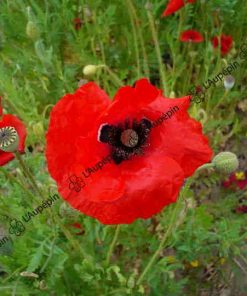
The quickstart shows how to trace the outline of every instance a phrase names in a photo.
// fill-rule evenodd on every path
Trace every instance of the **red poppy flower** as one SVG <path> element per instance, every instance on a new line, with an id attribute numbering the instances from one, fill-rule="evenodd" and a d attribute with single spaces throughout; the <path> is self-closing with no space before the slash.
<path id="1" fill-rule="evenodd" d="M 10 134 L 14 131 L 18 135 L 19 139 L 18 150 L 20 153 L 24 153 L 25 146 L 24 145 L 26 137 L 26 129 L 24 125 L 16 116 L 9 114 L 3 115 L 2 117 L 2 112 L 1 99 L 0 97 L 0 147 L 1 145 L 2 143 L 6 143 L 6 141 L 11 141 L 12 134 Z M 0 166 L 4 165 L 13 159 L 14 159 L 14 154 L 10 152 L 6 152 L 2 150 L 1 151 L 1 146 L 0 149 Z"/>
<path id="2" fill-rule="evenodd" d="M 196 1 L 194 0 L 169 0 L 169 2 L 165 10 L 162 15 L 163 17 L 166 16 L 170 15 L 170 14 L 174 13 L 180 9 L 188 3 L 193 3 Z"/>
<path id="3" fill-rule="evenodd" d="M 82 22 L 83 23 L 81 19 L 79 18 L 75 18 L 73 21 L 75 30 L 79 30 L 82 26 Z"/>
<path id="4" fill-rule="evenodd" d="M 204 39 L 202 35 L 198 32 L 194 30 L 189 30 L 182 32 L 180 36 L 180 41 L 185 42 L 191 42 L 198 43 L 203 41 Z"/>
<path id="5" fill-rule="evenodd" d="M 190 96 L 178 99 L 168 99 L 163 97 L 161 91 L 156 88 L 144 78 L 136 82 L 135 87 L 128 86 L 120 88 L 112 102 L 106 94 L 95 83 L 90 82 L 82 86 L 73 94 L 67 94 L 54 106 L 51 115 L 49 127 L 46 137 L 47 141 L 46 155 L 50 174 L 56 180 L 61 196 L 75 208 L 88 215 L 96 218 L 104 224 L 117 224 L 130 223 L 139 218 L 147 218 L 157 213 L 165 206 L 176 201 L 179 192 L 185 178 L 191 176 L 198 167 L 211 159 L 212 152 L 208 145 L 208 140 L 203 136 L 201 124 L 189 117 L 187 111 L 190 101 Z M 86 184 L 79 192 L 70 188 L 70 176 L 84 177 Z"/>
<path id="6" fill-rule="evenodd" d="M 247 186 L 247 170 L 246 172 L 240 171 L 241 172 L 236 172 L 230 175 L 230 176 L 227 180 L 223 182 L 223 186 L 226 188 L 229 188 L 234 189 L 238 188 L 242 190 L 243 189 Z"/>
<path id="7" fill-rule="evenodd" d="M 222 55 L 226 55 L 230 50 L 232 46 L 233 40 L 231 36 L 229 34 L 229 36 L 222 34 L 220 37 L 216 36 L 211 39 L 212 44 L 214 48 L 218 48 L 220 45 L 221 53 Z"/>

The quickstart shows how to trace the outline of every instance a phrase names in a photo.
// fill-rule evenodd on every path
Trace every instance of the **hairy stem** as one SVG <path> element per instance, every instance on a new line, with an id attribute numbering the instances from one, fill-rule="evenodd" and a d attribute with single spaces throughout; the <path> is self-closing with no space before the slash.
<path id="1" fill-rule="evenodd" d="M 156 54 L 159 66 L 159 70 L 162 84 L 162 86 L 164 94 L 169 94 L 168 84 L 166 79 L 166 75 L 164 70 L 164 66 L 162 62 L 162 57 L 158 40 L 157 32 L 155 26 L 154 20 L 152 15 L 150 11 L 148 10 L 147 9 L 147 13 L 150 27 L 155 47 Z"/>
<path id="2" fill-rule="evenodd" d="M 29 169 L 25 164 L 22 158 L 20 153 L 18 151 L 14 153 L 16 157 L 16 159 L 17 159 L 24 174 L 29 180 L 31 184 L 36 191 L 39 195 L 42 198 L 40 199 L 44 199 L 43 195 L 32 175 L 29 170 Z"/>
<path id="3" fill-rule="evenodd" d="M 164 247 L 167 242 L 167 238 L 169 237 L 172 232 L 174 227 L 176 226 L 175 223 L 174 223 L 178 213 L 177 213 L 179 208 L 180 202 L 185 195 L 186 195 L 188 190 L 191 183 L 191 179 L 189 179 L 186 183 L 181 193 L 173 210 L 171 217 L 170 222 L 164 235 L 160 243 L 158 248 L 151 258 L 143 271 L 138 279 L 136 283 L 136 285 L 140 285 L 149 271 L 160 254 Z"/>
<path id="4" fill-rule="evenodd" d="M 133 17 L 133 13 L 131 5 L 129 0 L 126 1 L 131 23 L 131 25 L 133 33 L 134 40 L 134 44 L 136 56 L 137 68 L 137 78 L 139 78 L 141 73 L 140 68 L 140 55 L 138 46 L 137 37 L 137 32 L 134 19 Z"/>
<path id="5" fill-rule="evenodd" d="M 120 229 L 120 225 L 117 225 L 116 230 L 115 228 L 115 233 L 111 244 L 109 250 L 107 254 L 106 263 L 107 267 L 109 265 L 114 249 L 115 246 L 119 235 Z"/>

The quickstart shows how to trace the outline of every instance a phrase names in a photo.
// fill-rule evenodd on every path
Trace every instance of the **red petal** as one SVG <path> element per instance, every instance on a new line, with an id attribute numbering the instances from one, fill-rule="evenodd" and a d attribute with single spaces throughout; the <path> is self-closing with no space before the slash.
<path id="1" fill-rule="evenodd" d="M 185 42 L 193 42 L 197 43 L 198 42 L 202 42 L 204 39 L 202 35 L 198 32 L 194 30 L 188 30 L 183 32 L 182 32 L 180 36 L 180 41 Z"/>
<path id="2" fill-rule="evenodd" d="M 16 130 L 18 134 L 19 138 L 19 143 L 18 150 L 20 153 L 24 153 L 25 147 L 25 141 L 27 134 L 26 129 L 24 125 L 16 116 L 9 114 L 3 116 L 1 121 L 0 122 L 0 128 L 8 126 L 14 127 Z M 0 164 L 1 166 L 5 164 L 14 158 L 14 154 L 12 153 L 1 151 L 0 152 Z"/>
<path id="3" fill-rule="evenodd" d="M 148 105 L 154 101 L 157 97 L 161 95 L 161 91 L 159 90 L 151 84 L 149 82 L 147 79 L 139 79 L 135 84 L 134 88 L 127 86 L 120 88 L 114 98 L 113 104 L 110 105 L 107 111 L 101 120 L 108 123 L 114 124 L 126 120 L 126 118 L 131 118 L 142 119 L 145 114 L 143 114 L 143 109 Z"/>
<path id="4" fill-rule="evenodd" d="M 202 135 L 200 124 L 189 117 L 187 113 L 190 97 L 179 99 L 167 99 L 161 96 L 161 92 L 149 83 L 145 78 L 136 82 L 135 88 L 127 87 L 121 88 L 116 95 L 114 101 L 111 105 L 105 93 L 92 83 L 83 86 L 73 95 L 68 95 L 61 99 L 53 109 L 47 136 L 47 158 L 49 171 L 58 184 L 61 195 L 74 207 L 84 213 L 98 219 L 103 223 L 108 224 L 129 223 L 138 218 L 147 218 L 161 210 L 166 205 L 175 201 L 184 177 L 184 172 L 188 176 L 201 164 L 209 161 L 212 153 L 207 144 L 206 138 Z M 73 175 L 83 178 L 82 172 L 88 167 L 94 166 L 96 170 L 95 164 L 110 153 L 110 146 L 97 141 L 97 135 L 100 125 L 107 123 L 119 124 L 128 118 L 137 120 L 145 117 L 152 121 L 160 117 L 162 112 L 169 112 L 175 106 L 179 106 L 179 111 L 163 124 L 151 130 L 150 137 L 144 152 L 144 156 L 137 156 L 118 165 L 113 163 L 104 165 L 101 171 L 94 172 L 89 178 L 85 178 L 86 186 L 78 192 L 70 190 L 68 180 L 69 176 Z M 186 134 L 186 138 L 181 137 Z"/>
<path id="5" fill-rule="evenodd" d="M 91 82 L 82 86 L 73 94 L 65 95 L 55 106 L 52 110 L 50 120 L 49 128 L 46 136 L 47 142 L 46 156 L 48 164 L 48 168 L 51 174 L 54 179 L 61 179 L 64 175 L 64 171 L 69 171 L 70 167 L 77 163 L 77 155 L 82 154 L 83 150 L 86 158 L 93 153 L 90 146 L 85 146 L 83 142 L 90 138 L 95 126 L 99 126 L 98 118 L 110 103 L 108 96 L 95 83 Z M 96 138 L 94 143 L 97 143 Z M 104 154 L 106 150 L 103 149 Z M 55 150 L 57 153 L 53 154 Z"/>
<path id="6" fill-rule="evenodd" d="M 158 153 L 148 155 L 144 158 L 140 157 L 124 163 L 118 166 L 112 164 L 105 167 L 103 171 L 93 175 L 91 178 L 86 179 L 88 182 L 87 186 L 78 193 L 69 191 L 67 183 L 63 182 L 59 189 L 61 195 L 75 208 L 88 215 L 97 219 L 104 224 L 115 224 L 130 223 L 139 218 L 148 218 L 154 214 L 158 213 L 164 206 L 176 201 L 179 191 L 184 179 L 183 172 L 177 163 L 171 159 Z"/>
<path id="7" fill-rule="evenodd" d="M 186 177 L 191 176 L 198 167 L 205 163 L 210 161 L 213 153 L 208 144 L 208 140 L 202 133 L 202 129 L 201 124 L 192 118 L 191 119 L 184 108 L 178 104 L 180 110 L 164 123 L 165 126 L 158 126 L 153 132 L 153 138 L 150 139 L 155 147 L 159 147 L 159 148 L 164 154 L 178 162 L 184 171 Z"/>
<path id="8" fill-rule="evenodd" d="M 186 97 L 179 99 L 169 99 L 162 97 L 160 92 L 145 79 L 142 79 L 137 82 L 134 89 L 130 87 L 123 88 L 117 93 L 114 111 L 110 106 L 107 115 L 103 118 L 104 122 L 111 123 L 113 124 L 127 118 L 136 118 L 139 120 L 144 117 L 153 121 L 161 116 L 162 112 L 166 113 L 173 109 L 177 105 L 179 109 L 178 113 L 173 113 L 171 118 L 165 121 L 158 127 L 153 129 L 150 138 L 150 143 L 152 143 L 152 147 L 156 147 L 159 149 L 163 149 L 164 155 L 169 156 L 179 163 L 182 168 L 184 169 L 186 177 L 190 176 L 198 167 L 206 162 L 210 161 L 213 153 L 209 147 L 207 138 L 203 136 L 201 124 L 189 117 L 187 110 L 189 106 L 189 101 L 190 97 Z M 117 110 L 122 110 L 117 114 L 116 115 Z"/>
<path id="9" fill-rule="evenodd" d="M 10 161 L 14 159 L 14 155 L 13 153 L 5 152 L 1 150 L 0 151 L 0 166 L 2 166 L 6 164 Z"/>
<path id="10" fill-rule="evenodd" d="M 220 37 L 220 46 L 222 55 L 224 55 L 228 53 L 232 46 L 233 41 L 231 36 L 229 36 L 222 34 Z M 215 37 L 211 39 L 212 44 L 214 48 L 218 48 L 219 46 L 219 37 Z"/>
<path id="11" fill-rule="evenodd" d="M 224 53 L 224 55 L 228 53 L 230 50 L 232 46 L 232 38 L 231 36 L 227 36 L 222 34 L 221 39 L 221 51 L 223 55 Z"/>
<path id="12" fill-rule="evenodd" d="M 187 0 L 189 1 L 181 0 L 169 0 L 169 2 L 165 10 L 162 15 L 163 16 L 167 16 L 173 13 L 174 13 L 184 6 L 188 3 L 193 3 L 196 1 L 194 0 Z"/>
<path id="13" fill-rule="evenodd" d="M 217 48 L 219 45 L 219 38 L 215 36 L 215 37 L 212 38 L 211 41 L 214 48 Z"/>
<path id="14" fill-rule="evenodd" d="M 236 181 L 237 186 L 241 189 L 244 189 L 247 185 L 247 180 L 239 180 L 241 181 Z"/>

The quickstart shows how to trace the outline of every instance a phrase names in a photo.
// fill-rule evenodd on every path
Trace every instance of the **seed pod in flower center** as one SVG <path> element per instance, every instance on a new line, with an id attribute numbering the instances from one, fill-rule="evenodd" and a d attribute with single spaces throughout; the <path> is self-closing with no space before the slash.
<path id="1" fill-rule="evenodd" d="M 0 128 L 0 149 L 6 152 L 12 152 L 16 151 L 19 143 L 19 139 L 18 134 L 15 128 L 13 127 L 8 126 L 6 127 Z"/>
<path id="2" fill-rule="evenodd" d="M 128 120 L 123 123 L 118 125 L 114 125 L 104 124 L 100 127 L 99 132 L 99 141 L 108 144 L 112 146 L 112 159 L 116 164 L 120 164 L 124 160 L 126 160 L 135 155 L 141 155 L 146 145 L 147 140 L 150 132 L 151 126 L 151 121 L 145 118 L 144 118 L 139 122 L 134 119 L 132 123 Z"/>
<path id="3" fill-rule="evenodd" d="M 138 134 L 132 129 L 128 129 L 124 131 L 123 131 L 121 135 L 121 140 L 122 144 L 128 147 L 132 147 L 131 148 L 135 147 L 138 143 Z"/>

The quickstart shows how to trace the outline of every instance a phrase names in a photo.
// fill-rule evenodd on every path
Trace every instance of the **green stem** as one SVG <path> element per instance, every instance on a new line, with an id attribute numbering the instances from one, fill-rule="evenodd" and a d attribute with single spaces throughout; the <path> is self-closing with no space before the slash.
<path id="1" fill-rule="evenodd" d="M 154 41 L 155 49 L 158 61 L 159 66 L 159 70 L 162 84 L 163 92 L 167 94 L 169 94 L 168 84 L 166 79 L 166 75 L 164 70 L 164 66 L 162 62 L 162 58 L 157 34 L 153 17 L 150 11 L 148 10 L 147 9 L 147 13 L 150 27 L 152 35 L 153 41 Z"/>
<path id="2" fill-rule="evenodd" d="M 131 5 L 129 0 L 127 0 L 126 3 L 127 3 L 127 7 L 129 12 L 130 19 L 133 33 L 134 40 L 134 44 L 136 56 L 137 68 L 137 78 L 141 77 L 140 76 L 140 56 L 138 46 L 137 37 L 137 33 L 135 23 L 133 16 L 133 13 Z"/>
<path id="3" fill-rule="evenodd" d="M 16 183 L 19 187 L 23 189 L 23 190 L 31 199 L 35 199 L 36 201 L 40 201 L 38 200 L 37 200 L 36 196 L 31 193 L 30 192 L 27 188 L 22 185 L 14 176 L 7 172 L 6 172 L 4 168 L 0 168 L 0 171 L 2 171 L 6 177 L 7 178 L 14 183 Z"/>
<path id="4" fill-rule="evenodd" d="M 220 98 L 218 102 L 214 107 L 211 112 L 212 113 L 219 107 L 226 97 L 228 95 L 229 91 L 227 90 L 225 90 L 224 95 Z"/>
<path id="5" fill-rule="evenodd" d="M 42 274 L 48 265 L 50 260 L 51 260 L 52 254 L 53 256 L 55 244 L 57 237 L 55 236 L 52 242 L 51 246 L 51 250 L 44 264 L 40 270 L 40 274 Z"/>
<path id="6" fill-rule="evenodd" d="M 195 171 L 198 172 L 205 169 L 212 168 L 215 166 L 211 163 L 207 163 L 199 167 L 199 168 Z"/>
<path id="7" fill-rule="evenodd" d="M 118 87 L 124 86 L 123 85 L 122 81 L 118 77 L 106 64 L 105 67 L 106 70 L 112 78 Z"/>
<path id="8" fill-rule="evenodd" d="M 142 33 L 140 24 L 140 20 L 138 18 L 135 7 L 132 1 L 133 0 L 127 0 L 127 5 L 128 5 L 130 10 L 132 13 L 134 20 L 137 33 L 139 39 L 142 52 L 143 58 L 143 64 L 145 76 L 149 78 L 150 74 L 148 63 L 148 58 Z"/>
<path id="9" fill-rule="evenodd" d="M 183 21 L 183 13 L 180 9 L 179 14 L 179 20 L 178 35 L 178 40 L 180 37 L 180 35 L 182 31 Z"/>
<path id="10" fill-rule="evenodd" d="M 20 153 L 18 151 L 14 153 L 16 157 L 16 159 L 17 159 L 24 174 L 29 180 L 33 187 L 39 195 L 42 198 L 40 199 L 44 199 L 43 195 L 41 191 L 35 181 L 32 175 L 27 167 L 24 162 L 22 158 Z"/>
<path id="11" fill-rule="evenodd" d="M 117 225 L 116 230 L 115 228 L 115 233 L 111 244 L 109 250 L 107 254 L 106 262 L 106 266 L 108 266 L 110 262 L 114 248 L 116 244 L 119 234 L 120 230 L 120 225 Z"/>
<path id="12" fill-rule="evenodd" d="M 100 46 L 101 50 L 101 54 L 103 63 L 105 66 L 107 63 L 105 53 L 104 45 L 102 41 L 99 41 Z M 104 87 L 105 91 L 106 89 L 108 94 L 109 93 L 110 95 L 111 91 L 111 90 L 109 86 L 109 80 L 107 79 L 103 79 Z M 98 75 L 98 72 L 97 73 Z"/>
<path id="13" fill-rule="evenodd" d="M 191 179 L 187 180 L 187 181 L 181 193 L 174 209 L 173 210 L 171 217 L 170 222 L 166 231 L 160 243 L 158 248 L 149 261 L 147 265 L 141 274 L 136 283 L 136 285 L 140 285 L 143 280 L 156 260 L 158 256 L 159 256 L 167 241 L 167 239 L 172 232 L 173 230 L 175 218 L 177 217 L 177 211 L 179 207 L 180 203 L 180 202 L 182 199 L 186 194 L 192 181 Z"/>
<path id="14" fill-rule="evenodd" d="M 52 213 L 52 209 L 49 208 L 48 211 L 51 218 L 54 222 L 58 223 L 58 224 L 60 227 L 65 236 L 68 240 L 73 246 L 75 250 L 76 250 L 83 255 L 84 259 L 88 257 L 87 253 L 83 250 L 78 242 L 73 237 L 70 233 L 64 226 L 61 222 L 60 218 L 58 217 L 56 213 Z M 15 152 L 15 155 L 19 163 L 22 170 L 25 175 L 29 180 L 32 184 L 34 188 L 37 192 L 43 201 L 44 199 L 45 201 L 45 197 L 42 192 L 38 187 L 33 177 L 26 166 L 19 152 Z"/>
<path id="15" fill-rule="evenodd" d="M 82 247 L 79 242 L 75 239 L 68 229 L 66 229 L 66 228 L 61 221 L 60 217 L 58 216 L 57 212 L 54 211 L 52 216 L 50 217 L 53 218 L 54 222 L 57 223 L 70 244 L 71 244 L 78 254 L 81 254 L 83 258 L 88 258 L 90 257 Z M 52 212 L 51 213 L 52 215 Z"/>

